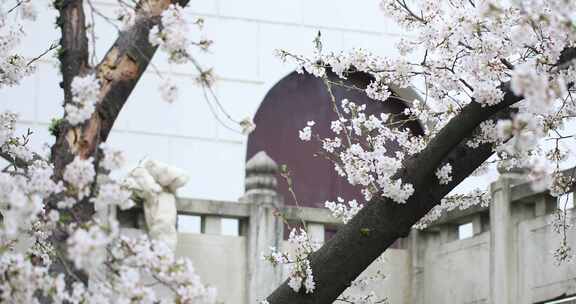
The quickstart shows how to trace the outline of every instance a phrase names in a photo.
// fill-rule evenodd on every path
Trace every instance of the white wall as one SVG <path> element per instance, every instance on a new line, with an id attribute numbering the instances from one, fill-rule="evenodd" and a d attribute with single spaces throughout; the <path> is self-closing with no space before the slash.
<path id="1" fill-rule="evenodd" d="M 222 303 L 230 303 L 241 304 L 246 303 L 247 295 L 246 281 L 247 273 L 246 237 L 241 237 L 197 234 L 179 233 L 178 240 L 177 255 L 188 257 L 193 262 L 193 266 L 196 272 L 200 277 L 203 284 L 216 288 L 218 300 Z"/>
<path id="2" fill-rule="evenodd" d="M 519 250 L 518 254 L 520 267 L 518 275 L 519 285 L 519 295 L 522 296 L 521 303 L 533 303 L 552 299 L 564 294 L 569 295 L 576 294 L 576 264 L 569 262 L 558 265 L 552 253 L 557 249 L 561 242 L 561 235 L 553 231 L 554 213 L 538 217 L 520 223 L 518 228 Z M 572 229 L 567 230 L 567 241 L 569 245 L 573 247 L 576 242 L 576 232 Z M 573 209 L 568 211 L 568 223 L 572 228 L 576 221 L 574 214 L 575 210 Z"/>
<path id="3" fill-rule="evenodd" d="M 216 85 L 217 94 L 227 110 L 237 119 L 253 115 L 267 91 L 293 68 L 288 64 L 282 64 L 273 55 L 273 49 L 280 48 L 308 54 L 317 29 L 323 32 L 325 49 L 337 51 L 362 46 L 383 54 L 392 54 L 392 46 L 398 39 L 397 30 L 385 21 L 378 7 L 378 0 L 351 1 L 339 0 L 292 1 L 264 0 L 192 0 L 188 12 L 205 18 L 206 37 L 215 41 L 211 53 L 198 56 L 205 66 L 213 66 L 220 79 Z M 193 70 L 188 66 L 169 68 L 159 52 L 153 62 L 163 72 L 170 73 L 175 81 L 180 84 L 180 98 L 174 104 L 167 104 L 160 99 L 158 91 L 159 78 L 150 70 L 145 74 L 122 111 L 109 140 L 113 146 L 124 149 L 133 165 L 146 156 L 182 167 L 190 173 L 192 181 L 181 191 L 180 196 L 226 200 L 236 200 L 243 192 L 245 145 L 246 138 L 228 131 L 218 124 L 211 114 L 198 88 L 192 85 Z M 62 93 L 58 86 L 60 80 L 56 59 L 49 57 L 40 64 L 38 73 L 24 81 L 22 86 L 0 90 L 0 110 L 11 109 L 20 113 L 22 130 L 29 127 L 36 132 L 34 143 L 37 148 L 44 142 L 53 143 L 47 131 L 49 119 L 62 116 Z M 24 53 L 31 56 L 38 54 L 59 38 L 59 33 L 54 24 L 56 13 L 38 3 L 42 10 L 37 22 L 28 24 L 28 34 L 22 47 Z M 101 58 L 116 36 L 115 29 L 104 21 L 97 18 L 97 57 Z M 110 13 L 114 11 L 113 0 L 94 1 L 101 12 Z"/>
<path id="4" fill-rule="evenodd" d="M 431 246 L 425 249 L 424 274 L 424 303 L 428 304 L 439 303 L 489 303 L 490 272 L 490 233 L 483 233 L 467 239 L 450 241 L 442 244 L 426 244 Z"/>

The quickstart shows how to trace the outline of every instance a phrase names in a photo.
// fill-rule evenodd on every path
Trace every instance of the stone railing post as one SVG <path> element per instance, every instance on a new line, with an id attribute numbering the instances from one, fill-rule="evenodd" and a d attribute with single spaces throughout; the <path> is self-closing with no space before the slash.
<path id="1" fill-rule="evenodd" d="M 491 185 L 490 224 L 491 243 L 490 250 L 490 295 L 492 304 L 504 304 L 515 303 L 517 299 L 517 282 L 516 278 L 517 270 L 517 245 L 514 237 L 516 229 L 512 213 L 512 205 L 510 192 L 512 179 L 502 174 L 499 179 Z"/>
<path id="2" fill-rule="evenodd" d="M 282 197 L 276 192 L 277 184 L 276 175 L 278 171 L 278 166 L 264 151 L 260 151 L 249 160 L 246 165 L 245 195 L 240 199 L 241 203 L 251 204 L 247 233 L 248 245 L 248 278 L 247 282 L 248 292 L 248 303 L 257 303 L 277 287 L 282 281 L 282 267 L 273 267 L 267 262 L 261 259 L 262 253 L 267 253 L 271 247 L 281 248 L 283 239 L 283 224 L 282 219 L 275 215 L 277 209 L 282 208 Z"/>

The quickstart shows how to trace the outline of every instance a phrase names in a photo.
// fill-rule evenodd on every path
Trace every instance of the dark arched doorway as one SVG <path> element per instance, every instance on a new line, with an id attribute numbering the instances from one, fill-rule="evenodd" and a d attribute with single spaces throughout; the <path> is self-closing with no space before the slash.
<path id="1" fill-rule="evenodd" d="M 313 130 L 324 137 L 334 135 L 329 131 L 330 121 L 336 120 L 338 116 L 334 113 L 328 90 L 322 80 L 306 73 L 300 74 L 293 72 L 282 79 L 267 93 L 254 118 L 257 129 L 248 137 L 247 160 L 262 149 L 279 164 L 287 165 L 291 173 L 295 192 L 301 206 L 316 207 L 323 207 L 326 200 L 334 200 L 339 196 L 347 200 L 356 199 L 363 204 L 363 199 L 359 188 L 354 187 L 336 173 L 331 162 L 314 154 L 321 149 L 315 141 L 305 143 L 299 140 L 298 132 L 311 120 L 317 121 Z M 333 92 L 338 103 L 345 98 L 367 106 L 366 114 L 385 113 L 401 114 L 407 105 L 393 96 L 385 102 L 371 100 L 362 90 L 341 86 L 333 85 Z M 344 81 L 344 85 L 365 88 L 372 79 L 365 73 L 353 73 Z M 295 204 L 283 178 L 279 177 L 279 192 L 284 196 L 286 205 Z M 421 128 L 415 121 L 407 125 L 414 132 L 421 133 Z M 329 78 L 333 81 L 341 81 L 336 75 L 329 73 Z"/>

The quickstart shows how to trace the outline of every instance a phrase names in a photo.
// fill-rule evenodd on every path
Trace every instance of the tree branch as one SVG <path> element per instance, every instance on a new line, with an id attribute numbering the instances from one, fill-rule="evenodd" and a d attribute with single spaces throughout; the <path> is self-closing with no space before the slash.
<path id="1" fill-rule="evenodd" d="M 54 3 L 59 12 L 57 23 L 61 27 L 62 37 L 60 43 L 59 59 L 61 63 L 61 69 L 63 80 L 61 84 L 64 91 L 65 104 L 72 102 L 71 85 L 73 78 L 87 72 L 89 68 L 88 61 L 89 52 L 88 49 L 88 40 L 86 32 L 85 16 L 83 5 L 83 0 L 60 0 Z"/>
<path id="2" fill-rule="evenodd" d="M 57 140 L 52 149 L 52 155 L 55 167 L 56 177 L 59 177 L 64 166 L 71 161 L 74 155 L 78 155 L 84 159 L 94 155 L 99 144 L 107 139 L 116 119 L 129 96 L 147 67 L 157 48 L 149 43 L 148 36 L 150 29 L 154 26 L 159 24 L 161 14 L 172 2 L 184 6 L 190 1 L 186 0 L 173 1 L 167 0 L 141 0 L 137 6 L 135 24 L 121 33 L 100 63 L 96 68 L 96 73 L 101 85 L 101 97 L 96 106 L 96 110 L 92 117 L 81 126 L 71 126 L 65 122 L 59 127 Z M 68 53 L 68 48 L 64 52 L 66 59 L 76 52 Z M 68 82 L 72 79 L 65 79 L 64 84 L 65 92 Z M 88 56 L 82 56 L 82 61 L 88 61 Z M 71 43 L 70 47 L 74 48 L 75 44 Z M 88 49 L 87 42 L 84 48 Z M 80 0 L 74 3 L 82 3 Z"/>
<path id="3" fill-rule="evenodd" d="M 511 106 L 520 101 L 523 97 L 515 96 L 511 91 L 507 83 L 500 86 L 505 94 L 503 101 L 494 106 L 484 107 L 474 102 L 470 103 L 439 132 L 421 153 L 405 161 L 404 168 L 396 177 L 414 185 L 415 191 L 405 204 L 399 204 L 387 198 L 378 197 L 369 202 L 354 218 L 340 229 L 336 235 L 310 256 L 310 260 L 316 284 L 316 288 L 312 294 L 296 293 L 285 282 L 268 297 L 270 304 L 282 304 L 331 303 L 377 258 L 398 238 L 407 236 L 412 226 L 436 205 L 440 203 L 441 199 L 467 177 L 492 155 L 494 149 L 486 143 L 475 149 L 470 148 L 465 145 L 467 139 L 483 120 L 507 118 L 513 110 Z M 446 185 L 440 185 L 434 173 L 441 164 L 448 161 L 451 163 L 453 168 L 452 181 Z M 563 56 L 564 63 L 576 58 L 574 50 L 570 49 L 563 52 L 570 55 Z"/>
<path id="4" fill-rule="evenodd" d="M 94 157 L 98 161 L 97 146 L 106 140 L 120 111 L 142 75 L 146 69 L 157 48 L 149 43 L 148 38 L 149 32 L 152 27 L 160 23 L 161 14 L 172 2 L 183 6 L 187 4 L 188 0 L 171 1 L 167 0 L 141 0 L 137 5 L 135 23 L 129 28 L 120 32 L 118 37 L 96 68 L 96 73 L 101 85 L 101 90 L 99 100 L 96 105 L 96 110 L 90 118 L 81 125 L 73 126 L 64 120 L 58 127 L 56 142 L 53 146 L 51 158 L 54 165 L 54 179 L 61 179 L 65 166 L 77 155 L 84 159 Z M 85 30 L 73 30 L 77 27 L 66 25 L 74 21 L 76 26 L 84 23 L 78 20 L 84 17 L 83 13 L 77 11 L 82 5 L 82 0 L 70 0 L 63 5 L 61 17 L 66 18 L 62 27 L 63 35 L 68 38 L 63 40 L 63 52 L 62 61 L 64 78 L 63 85 L 67 103 L 70 99 L 69 88 L 73 77 L 84 71 L 81 67 L 87 67 L 88 57 L 88 44 L 84 40 L 86 35 Z M 88 219 L 92 212 L 91 208 L 86 208 L 85 212 L 80 213 L 81 218 Z M 76 59 L 83 64 L 76 64 Z"/>
<path id="5" fill-rule="evenodd" d="M 468 148 L 465 144 L 467 139 L 463 138 L 437 163 L 450 161 L 453 167 L 452 180 L 448 185 L 440 185 L 433 173 L 420 170 L 415 171 L 407 171 L 405 177 L 414 176 L 426 181 L 419 186 L 406 204 L 399 204 L 387 198 L 377 198 L 368 203 L 347 225 L 343 226 L 333 238 L 311 256 L 311 266 L 313 270 L 317 289 L 312 294 L 296 293 L 285 282 L 269 296 L 268 300 L 271 304 L 304 303 L 331 303 L 376 259 L 391 245 L 399 238 L 407 236 L 412 226 L 436 205 L 440 203 L 441 199 L 493 154 L 490 144 L 485 144 L 475 149 Z M 413 163 L 424 166 L 428 161 L 425 153 L 420 155 Z M 509 108 L 501 110 L 502 115 L 509 115 Z M 454 137 L 448 138 L 446 144 L 451 144 Z"/>

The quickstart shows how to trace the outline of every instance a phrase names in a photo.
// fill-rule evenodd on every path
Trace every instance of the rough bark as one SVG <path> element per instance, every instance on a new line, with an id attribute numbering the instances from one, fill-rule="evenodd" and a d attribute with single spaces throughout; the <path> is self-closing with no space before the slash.
<path id="1" fill-rule="evenodd" d="M 57 20 L 57 24 L 61 29 L 62 36 L 60 42 L 60 48 L 58 54 L 62 76 L 61 86 L 64 92 L 64 105 L 71 103 L 72 101 L 71 83 L 76 76 L 84 74 L 89 71 L 88 56 L 89 56 L 88 41 L 86 30 L 85 17 L 83 4 L 83 0 L 62 0 L 54 2 L 55 6 L 59 11 L 59 16 Z M 64 146 L 65 143 L 58 137 L 56 143 L 52 148 L 52 158 L 55 168 L 55 178 L 60 178 L 62 169 L 71 159 L 70 150 L 70 146 Z"/>
<path id="2" fill-rule="evenodd" d="M 88 48 L 88 41 L 86 31 L 85 17 L 83 5 L 83 0 L 62 0 L 55 1 L 55 5 L 59 12 L 57 23 L 60 26 L 62 35 L 60 43 L 61 47 L 59 53 L 59 57 L 61 64 L 61 69 L 63 80 L 61 84 L 64 91 L 64 103 L 71 103 L 72 97 L 70 87 L 74 76 L 86 73 L 89 69 L 88 60 L 89 53 Z"/>

